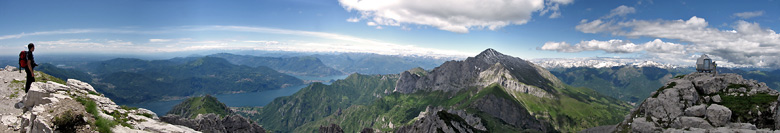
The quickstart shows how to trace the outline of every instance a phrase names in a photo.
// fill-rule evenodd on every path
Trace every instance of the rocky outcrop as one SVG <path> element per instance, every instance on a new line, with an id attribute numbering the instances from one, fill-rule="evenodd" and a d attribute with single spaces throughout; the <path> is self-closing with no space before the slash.
<path id="1" fill-rule="evenodd" d="M 424 112 L 421 112 L 419 116 L 415 118 L 417 120 L 412 124 L 401 127 L 396 130 L 397 133 L 409 133 L 432 132 L 459 132 L 466 133 L 481 132 L 485 132 L 486 130 L 485 126 L 481 123 L 482 119 L 472 114 L 468 114 L 461 110 L 445 110 L 441 108 L 428 107 Z"/>
<path id="2" fill-rule="evenodd" d="M 335 124 L 331 124 L 330 126 L 320 126 L 318 132 L 321 133 L 344 133 L 344 132 L 341 127 Z"/>
<path id="3" fill-rule="evenodd" d="M 191 128 L 195 130 L 204 132 L 223 133 L 265 133 L 265 130 L 256 123 L 252 121 L 241 116 L 235 115 L 228 115 L 221 119 L 218 115 L 211 113 L 208 114 L 200 114 L 194 119 L 192 119 L 173 114 L 169 114 L 160 118 L 162 121 L 173 124 L 185 126 Z"/>
<path id="4" fill-rule="evenodd" d="M 780 129 L 780 117 L 777 104 L 780 93 L 767 87 L 765 83 L 760 83 L 754 80 L 743 79 L 739 74 L 721 74 L 715 75 L 708 73 L 692 73 L 679 78 L 675 78 L 671 80 L 664 86 L 660 88 L 630 113 L 623 122 L 617 125 L 616 131 L 649 132 L 674 132 L 683 131 L 706 132 L 751 132 L 776 130 Z"/>
<path id="5" fill-rule="evenodd" d="M 504 122 L 516 127 L 523 129 L 535 130 L 545 132 L 552 131 L 554 130 L 551 125 L 542 122 L 538 120 L 527 111 L 523 106 L 508 99 L 501 98 L 497 96 L 493 95 L 488 95 L 481 98 L 474 102 L 471 106 L 487 114 L 499 119 Z"/>
<path id="6" fill-rule="evenodd" d="M 3 124 L 10 125 L 20 125 L 16 130 L 20 132 L 95 132 L 102 127 L 91 127 L 88 123 L 95 123 L 96 120 L 101 119 L 108 121 L 113 121 L 122 125 L 119 125 L 99 130 L 110 130 L 114 132 L 183 132 L 198 132 L 194 130 L 186 127 L 168 124 L 159 121 L 155 113 L 145 109 L 133 109 L 121 108 L 112 101 L 101 94 L 95 92 L 91 85 L 74 79 L 68 79 L 66 85 L 53 82 L 37 82 L 33 83 L 27 95 L 24 97 L 23 104 L 24 113 L 19 115 L 11 116 L 4 116 Z M 9 119 L 15 117 L 19 119 Z"/>
<path id="7" fill-rule="evenodd" d="M 544 69 L 532 63 L 519 58 L 502 54 L 492 49 L 488 49 L 474 57 L 470 57 L 462 61 L 449 61 L 434 69 L 426 75 L 419 75 L 406 72 L 402 73 L 394 91 L 404 93 L 411 93 L 422 90 L 427 91 L 442 90 L 446 92 L 455 92 L 473 87 L 479 88 L 483 88 L 491 84 L 496 83 L 509 90 L 531 94 L 540 97 L 552 97 L 555 92 L 554 85 L 560 85 L 561 81 Z"/>
<path id="8" fill-rule="evenodd" d="M 189 118 L 194 118 L 200 113 L 213 113 L 219 116 L 225 116 L 233 113 L 227 105 L 221 102 L 215 97 L 208 95 L 203 96 L 189 98 L 174 106 L 167 114 L 173 114 Z"/>

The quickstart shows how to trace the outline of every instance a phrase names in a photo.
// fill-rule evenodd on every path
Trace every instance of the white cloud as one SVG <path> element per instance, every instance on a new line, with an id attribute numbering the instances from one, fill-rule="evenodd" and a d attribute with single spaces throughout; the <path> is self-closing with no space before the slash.
<path id="1" fill-rule="evenodd" d="M 588 22 L 588 20 L 587 19 L 583 19 L 580 23 L 579 25 L 575 26 L 575 29 L 585 33 L 597 33 L 607 31 L 611 31 L 619 29 L 619 27 L 617 27 L 611 26 L 613 22 L 605 22 L 600 19 L 595 20 Z"/>
<path id="2" fill-rule="evenodd" d="M 467 33 L 471 30 L 476 29 L 484 29 L 495 30 L 508 25 L 521 25 L 530 21 L 534 12 L 541 11 L 543 15 L 548 12 L 552 12 L 550 18 L 560 17 L 559 6 L 572 3 L 574 0 L 552 0 L 548 1 L 540 0 L 461 0 L 454 1 L 448 0 L 427 0 L 423 1 L 413 0 L 338 0 L 342 7 L 349 11 L 358 11 L 361 15 L 360 19 L 366 19 L 382 26 L 399 26 L 407 24 L 426 25 L 432 26 L 442 30 L 460 33 Z"/>
<path id="3" fill-rule="evenodd" d="M 739 17 L 745 19 L 751 18 L 754 17 L 762 16 L 764 13 L 764 11 L 754 11 L 752 12 L 746 12 L 734 13 L 733 16 Z"/>
<path id="4" fill-rule="evenodd" d="M 171 39 L 149 39 L 149 42 L 155 43 L 158 42 L 169 42 L 173 40 Z"/>
<path id="5" fill-rule="evenodd" d="M 352 17 L 354 18 L 349 18 L 345 21 L 350 22 L 358 22 L 361 20 L 358 18 L 356 18 Z"/>
<path id="6" fill-rule="evenodd" d="M 585 20 L 578 25 L 576 29 L 585 33 L 608 33 L 617 36 L 624 36 L 633 38 L 642 37 L 646 37 L 679 40 L 681 42 L 691 43 L 682 50 L 688 51 L 680 54 L 702 53 L 711 55 L 737 65 L 751 65 L 757 67 L 780 67 L 780 34 L 771 29 L 762 27 L 757 23 L 753 23 L 740 20 L 736 22 L 732 25 L 733 30 L 722 30 L 709 26 L 707 20 L 694 16 L 687 20 L 633 20 L 620 22 L 595 20 L 589 22 Z M 690 56 L 688 55 L 668 55 L 672 57 Z M 659 52 L 648 52 L 650 54 Z"/>
<path id="7" fill-rule="evenodd" d="M 101 30 L 89 29 L 67 29 L 69 30 L 65 30 L 47 31 L 39 32 L 27 33 L 23 33 L 11 35 L 0 36 L 0 40 L 10 39 L 19 38 L 26 36 L 46 35 L 65 34 L 87 33 L 91 33 L 100 31 Z"/>
<path id="8" fill-rule="evenodd" d="M 57 48 L 56 52 L 73 52 L 96 51 L 111 53 L 176 52 L 181 51 L 204 50 L 245 50 L 249 49 L 258 50 L 290 51 L 305 52 L 351 52 L 372 53 L 388 55 L 408 55 L 442 57 L 465 57 L 470 56 L 474 53 L 466 53 L 457 51 L 428 48 L 411 45 L 394 43 L 334 33 L 294 30 L 260 27 L 234 26 L 183 26 L 172 28 L 169 27 L 162 30 L 140 31 L 129 31 L 114 29 L 88 30 L 64 30 L 37 32 L 34 34 L 21 34 L 1 36 L 9 39 L 40 35 L 67 34 L 102 33 L 139 34 L 187 33 L 206 31 L 225 31 L 225 33 L 236 33 L 250 36 L 254 33 L 261 34 L 270 34 L 289 35 L 289 37 L 297 37 L 302 40 L 261 40 L 263 41 L 231 38 L 217 39 L 211 38 L 212 40 L 201 38 L 157 38 L 143 39 L 138 42 L 119 40 L 91 39 L 65 39 L 53 41 L 46 41 L 34 42 L 39 45 L 38 49 L 52 49 Z M 382 29 L 381 24 L 375 28 Z M 305 40 L 318 40 L 313 42 Z M 0 45 L 0 47 L 9 47 L 5 46 Z"/>
<path id="9" fill-rule="evenodd" d="M 370 26 L 375 26 L 378 25 L 374 22 L 367 22 L 367 25 Z"/>
<path id="10" fill-rule="evenodd" d="M 632 14 L 636 12 L 636 9 L 634 7 L 630 7 L 623 5 L 620 6 L 616 8 L 611 10 L 609 15 L 605 16 L 605 18 L 610 18 L 616 16 L 624 16 L 628 14 Z"/>

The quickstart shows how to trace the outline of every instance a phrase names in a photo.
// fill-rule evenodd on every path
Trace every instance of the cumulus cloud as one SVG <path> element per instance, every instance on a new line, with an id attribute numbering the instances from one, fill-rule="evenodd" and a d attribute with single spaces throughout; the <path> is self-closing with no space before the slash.
<path id="1" fill-rule="evenodd" d="M 636 44 L 626 40 L 612 39 L 614 40 L 604 41 L 593 40 L 587 41 L 582 41 L 574 45 L 571 45 L 565 42 L 549 42 L 545 43 L 542 47 L 537 49 L 546 50 L 562 52 L 571 52 L 594 51 L 604 51 L 608 53 L 632 53 L 644 51 L 656 53 L 665 53 L 674 52 L 685 47 L 682 45 L 668 42 L 664 42 L 659 39 L 641 44 Z"/>
<path id="2" fill-rule="evenodd" d="M 746 12 L 734 13 L 733 16 L 739 17 L 745 19 L 751 18 L 754 17 L 762 16 L 764 13 L 764 11 L 754 11 L 752 12 Z"/>
<path id="3" fill-rule="evenodd" d="M 731 25 L 732 30 L 722 30 L 717 28 L 711 27 L 705 19 L 694 16 L 686 20 L 633 20 L 620 22 L 610 21 L 606 22 L 600 19 L 591 21 L 583 20 L 575 29 L 585 33 L 608 33 L 612 35 L 629 37 L 633 38 L 640 37 L 646 37 L 679 40 L 681 42 L 687 42 L 691 46 L 687 46 L 682 50 L 691 51 L 685 53 L 700 53 L 709 54 L 715 57 L 721 58 L 731 63 L 738 65 L 751 65 L 755 67 L 780 67 L 780 34 L 771 29 L 761 27 L 758 23 L 739 20 Z"/>
<path id="4" fill-rule="evenodd" d="M 616 8 L 611 10 L 609 15 L 605 16 L 605 18 L 610 18 L 616 16 L 624 16 L 628 14 L 632 14 L 636 12 L 636 9 L 634 7 L 630 7 L 623 5 L 620 6 Z"/>
<path id="5" fill-rule="evenodd" d="M 508 25 L 521 25 L 527 23 L 532 17 L 532 13 L 541 11 L 541 15 L 551 12 L 550 18 L 560 17 L 559 6 L 572 3 L 573 0 L 490 0 L 459 0 L 455 1 L 447 0 L 427 0 L 423 1 L 413 0 L 338 0 L 342 7 L 349 11 L 358 11 L 361 15 L 360 19 L 365 19 L 382 26 L 399 26 L 410 24 L 432 26 L 442 30 L 460 33 L 467 33 L 473 29 L 484 29 L 495 30 Z"/>

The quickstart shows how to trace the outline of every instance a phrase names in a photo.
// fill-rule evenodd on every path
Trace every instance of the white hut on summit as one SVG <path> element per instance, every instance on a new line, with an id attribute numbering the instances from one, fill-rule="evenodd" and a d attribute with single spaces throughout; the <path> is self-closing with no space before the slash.
<path id="1" fill-rule="evenodd" d="M 697 59 L 696 66 L 696 70 L 699 72 L 706 72 L 710 73 L 716 70 L 716 63 L 710 58 L 705 54 L 704 54 L 699 58 Z"/>

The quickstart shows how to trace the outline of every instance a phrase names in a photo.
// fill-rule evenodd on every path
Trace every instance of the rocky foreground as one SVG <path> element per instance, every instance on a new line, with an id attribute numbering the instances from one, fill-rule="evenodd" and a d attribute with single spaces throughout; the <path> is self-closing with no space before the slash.
<path id="1" fill-rule="evenodd" d="M 146 109 L 138 108 L 121 107 L 117 105 L 110 99 L 96 92 L 92 86 L 86 83 L 73 79 L 68 79 L 66 85 L 49 81 L 47 82 L 34 82 L 28 93 L 25 94 L 23 90 L 19 90 L 19 83 L 23 87 L 24 82 L 20 81 L 25 77 L 23 73 L 21 74 L 12 67 L 6 67 L 6 69 L 0 70 L 0 77 L 3 83 L 0 88 L 4 98 L 0 102 L 3 108 L 0 113 L 2 120 L 1 122 L 4 127 L 1 131 L 6 132 L 89 132 L 108 131 L 120 133 L 125 132 L 185 132 L 189 133 L 197 131 L 187 127 L 161 122 L 155 113 Z M 24 102 L 20 108 L 10 107 L 22 100 Z"/>
<path id="2" fill-rule="evenodd" d="M 760 83 L 751 79 L 744 79 L 738 74 L 721 74 L 715 75 L 708 73 L 692 73 L 687 75 L 675 77 L 664 86 L 655 92 L 628 115 L 625 120 L 616 126 L 608 126 L 589 129 L 584 132 L 705 132 L 777 132 L 780 127 L 780 113 L 778 109 L 778 91 L 770 89 L 765 83 Z"/>

